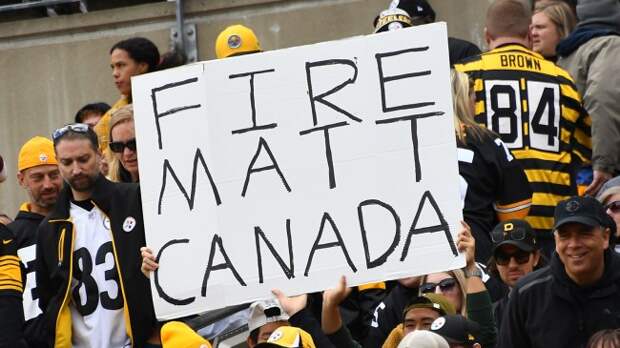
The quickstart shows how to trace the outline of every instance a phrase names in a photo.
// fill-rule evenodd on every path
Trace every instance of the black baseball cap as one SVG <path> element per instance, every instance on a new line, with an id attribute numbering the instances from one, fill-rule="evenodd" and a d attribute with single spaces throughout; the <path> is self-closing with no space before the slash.
<path id="1" fill-rule="evenodd" d="M 601 226 L 606 227 L 608 224 L 608 218 L 604 206 L 598 201 L 591 197 L 586 197 L 574 196 L 566 200 L 562 201 L 555 207 L 554 218 L 555 223 L 553 229 L 556 230 L 566 223 L 579 223 L 591 227 L 596 227 Z"/>
<path id="2" fill-rule="evenodd" d="M 512 245 L 526 252 L 531 252 L 539 248 L 532 228 L 527 221 L 518 219 L 511 219 L 506 221 L 502 222 L 495 226 L 491 233 L 491 237 L 493 244 L 493 250 L 494 252 L 500 247 L 504 245 Z"/>
<path id="3" fill-rule="evenodd" d="M 479 343 L 477 339 L 480 333 L 480 328 L 479 324 L 466 318 L 461 315 L 448 315 L 437 318 L 431 325 L 430 331 L 438 334 L 448 341 L 449 344 L 458 344 L 470 347 L 475 343 Z"/>
<path id="4" fill-rule="evenodd" d="M 390 4 L 388 9 L 393 9 L 397 8 L 405 11 L 409 16 L 415 22 L 418 22 L 414 19 L 428 17 L 432 23 L 436 18 L 436 13 L 430 5 L 426 0 L 392 0 Z M 377 27 L 376 26 L 379 19 L 379 15 L 374 19 L 373 26 Z"/>

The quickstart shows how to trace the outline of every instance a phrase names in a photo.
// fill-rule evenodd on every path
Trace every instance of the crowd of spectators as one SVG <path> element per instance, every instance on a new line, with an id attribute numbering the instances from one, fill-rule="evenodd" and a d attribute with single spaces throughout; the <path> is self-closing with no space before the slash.
<path id="1" fill-rule="evenodd" d="M 164 54 L 147 38 L 133 37 L 114 44 L 109 51 L 113 80 L 121 97 L 111 106 L 101 102 L 89 103 L 76 112 L 74 123 L 59 126 L 49 138 L 43 135 L 31 138 L 20 147 L 16 173 L 8 173 L 0 155 L 0 183 L 21 185 L 28 197 L 14 218 L 0 213 L 0 347 L 210 347 L 216 335 L 240 323 L 247 324 L 247 347 L 331 348 L 518 347 L 620 347 L 620 190 L 620 63 L 620 2 L 616 0 L 539 1 L 493 0 L 486 13 L 484 35 L 487 47 L 485 53 L 468 41 L 449 37 L 453 105 L 463 217 L 455 244 L 466 260 L 465 268 L 351 287 L 344 276 L 322 293 L 289 296 L 274 288 L 272 298 L 257 301 L 207 328 L 195 326 L 190 317 L 159 323 L 154 315 L 149 278 L 159 265 L 145 241 L 140 194 L 138 160 L 130 77 L 185 64 L 184 54 L 172 51 Z M 437 19 L 433 8 L 424 0 L 393 0 L 372 22 L 376 34 L 431 23 Z M 262 52 L 256 33 L 241 24 L 224 29 L 214 42 L 217 59 Z"/>

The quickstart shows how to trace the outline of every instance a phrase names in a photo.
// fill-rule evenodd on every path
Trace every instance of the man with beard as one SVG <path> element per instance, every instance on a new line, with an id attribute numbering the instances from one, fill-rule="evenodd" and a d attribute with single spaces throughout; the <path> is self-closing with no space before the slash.
<path id="1" fill-rule="evenodd" d="M 36 328 L 36 319 L 41 313 L 38 304 L 38 295 L 35 277 L 37 227 L 51 210 L 56 202 L 60 190 L 62 186 L 62 182 L 55 155 L 52 140 L 40 136 L 36 136 L 26 142 L 20 150 L 18 157 L 18 168 L 17 179 L 19 183 L 27 192 L 29 201 L 22 204 L 14 221 L 7 226 L 14 235 L 18 254 L 24 268 L 24 278 L 23 307 L 25 323 L 23 327 L 24 335 L 31 346 L 38 346 L 42 344 L 31 340 L 36 336 L 31 334 Z"/>
<path id="2" fill-rule="evenodd" d="M 109 181 L 98 172 L 101 158 L 96 134 L 85 124 L 71 124 L 56 130 L 52 135 L 60 173 L 67 184 L 60 192 L 57 203 L 49 215 L 39 227 L 37 245 L 37 277 L 40 306 L 45 316 L 45 328 L 39 334 L 49 344 L 56 347 L 150 347 L 147 342 L 155 330 L 156 324 L 148 280 L 140 271 L 141 260 L 139 250 L 145 243 L 139 187 L 134 184 L 117 184 Z M 153 342 L 158 340 L 155 334 Z"/>

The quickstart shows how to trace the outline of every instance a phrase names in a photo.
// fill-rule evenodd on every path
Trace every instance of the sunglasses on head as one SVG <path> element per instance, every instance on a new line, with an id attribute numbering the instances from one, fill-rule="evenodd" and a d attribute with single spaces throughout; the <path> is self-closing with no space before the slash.
<path id="1" fill-rule="evenodd" d="M 526 239 L 526 233 L 525 229 L 521 228 L 515 228 L 510 231 L 510 238 L 505 238 L 508 236 L 508 232 L 506 232 L 499 230 L 494 230 L 491 234 L 491 238 L 493 243 L 500 243 L 506 240 L 511 240 L 520 241 Z"/>
<path id="2" fill-rule="evenodd" d="M 108 143 L 111 150 L 112 151 L 116 153 L 121 153 L 123 152 L 125 147 L 126 147 L 132 151 L 136 152 L 136 139 L 134 138 L 135 139 L 131 139 L 126 142 L 122 142 L 118 141 Z"/>
<path id="3" fill-rule="evenodd" d="M 513 257 L 518 264 L 524 264 L 528 262 L 530 258 L 530 252 L 522 250 L 518 250 L 515 252 L 510 254 L 502 252 L 497 252 L 495 255 L 495 261 L 497 265 L 504 266 L 508 265 Z"/>
<path id="4" fill-rule="evenodd" d="M 62 137 L 63 136 L 68 132 L 70 131 L 78 133 L 87 133 L 89 129 L 89 125 L 82 123 L 77 123 L 73 124 L 70 124 L 60 128 L 56 129 L 52 134 L 52 139 L 55 141 Z"/>
<path id="5" fill-rule="evenodd" d="M 605 208 L 609 210 L 614 213 L 616 213 L 620 212 L 620 201 L 615 201 L 606 205 Z"/>
<path id="6" fill-rule="evenodd" d="M 447 292 L 455 288 L 456 282 L 457 281 L 453 278 L 447 278 L 437 283 L 430 283 L 430 282 L 422 284 L 420 287 L 420 291 L 423 293 L 434 293 L 437 287 L 439 287 L 441 292 Z"/>

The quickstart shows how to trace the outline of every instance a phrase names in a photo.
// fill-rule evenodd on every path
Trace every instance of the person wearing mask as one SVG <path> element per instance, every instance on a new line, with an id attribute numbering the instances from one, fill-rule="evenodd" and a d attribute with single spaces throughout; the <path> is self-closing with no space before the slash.
<path id="1" fill-rule="evenodd" d="M 139 174 L 137 150 L 133 112 L 133 105 L 126 105 L 113 113 L 110 122 L 109 149 L 115 155 L 110 165 L 111 170 L 109 174 L 110 180 L 116 182 L 139 182 Z"/>
<path id="2" fill-rule="evenodd" d="M 35 333 L 42 313 L 39 307 L 39 298 L 35 274 L 37 261 L 36 254 L 37 227 L 51 211 L 56 203 L 63 183 L 57 164 L 52 141 L 46 137 L 36 136 L 27 141 L 21 148 L 18 155 L 17 172 L 17 180 L 19 184 L 27 193 L 28 201 L 22 204 L 14 221 L 6 226 L 14 233 L 17 248 L 17 252 L 22 264 L 24 275 L 24 284 L 23 303 L 24 333 L 29 345 L 35 347 L 44 345 L 45 342 L 36 341 L 37 337 Z"/>
<path id="3" fill-rule="evenodd" d="M 620 66 L 617 62 L 620 51 L 620 3 L 616 0 L 578 0 L 577 15 L 579 22 L 573 33 L 559 43 L 557 51 L 559 57 L 558 64 L 569 72 L 574 79 L 577 90 L 583 97 L 583 104 L 592 118 L 592 131 L 594 180 L 599 184 L 587 193 L 594 195 L 605 181 L 616 175 L 620 174 L 620 105 L 618 101 L 620 97 Z"/>
<path id="4" fill-rule="evenodd" d="M 533 46 L 532 47 L 533 51 L 538 53 L 547 59 L 555 62 L 557 59 L 556 47 L 560 41 L 566 38 L 574 29 L 576 25 L 576 18 L 569 6 L 565 2 L 559 1 L 552 1 L 550 2 L 541 2 L 537 3 L 532 17 L 531 32 Z"/>
<path id="5" fill-rule="evenodd" d="M 542 268 L 545 264 L 544 259 L 539 251 L 534 232 L 529 224 L 524 220 L 513 219 L 501 223 L 496 226 L 492 233 L 492 239 L 494 242 L 494 252 L 488 268 L 492 276 L 498 278 L 511 289 L 515 287 L 518 280 L 537 269 Z M 501 321 L 505 307 L 508 301 L 508 293 L 505 296 L 493 304 L 494 314 L 495 319 L 498 330 L 501 326 Z"/>
<path id="6" fill-rule="evenodd" d="M 526 219 L 534 229 L 544 254 L 551 255 L 554 246 L 551 230 L 553 223 L 553 207 L 560 201 L 577 193 L 575 182 L 577 173 L 583 164 L 589 164 L 591 156 L 590 118 L 582 105 L 580 96 L 568 73 L 531 50 L 530 26 L 532 13 L 520 0 L 495 0 L 487 10 L 485 36 L 490 51 L 456 65 L 457 70 L 467 73 L 474 82 L 476 105 L 475 120 L 496 133 L 523 167 L 533 192 L 532 205 Z M 596 192 L 607 174 L 598 171 L 595 165 L 594 179 L 586 191 L 590 193 Z"/>
<path id="7" fill-rule="evenodd" d="M 529 274 L 520 280 L 511 292 L 501 326 L 498 347 L 583 347 L 595 332 L 605 329 L 612 329 L 620 327 L 620 298 L 617 293 L 620 286 L 620 256 L 609 249 L 611 232 L 609 226 L 609 219 L 602 204 L 592 197 L 573 196 L 563 201 L 554 209 L 554 232 L 556 251 L 550 261 L 550 266 Z"/>
<path id="8" fill-rule="evenodd" d="M 54 147 L 60 173 L 67 185 L 61 190 L 56 205 L 39 227 L 37 234 L 37 264 L 36 275 L 40 306 L 45 314 L 46 324 L 41 334 L 46 343 L 55 347 L 152 347 L 159 344 L 159 333 L 153 307 L 150 284 L 140 271 L 140 254 L 136 251 L 145 244 L 145 239 L 139 186 L 135 184 L 117 184 L 109 181 L 99 173 L 100 151 L 96 133 L 85 124 L 71 124 L 58 129 L 53 134 Z"/>

